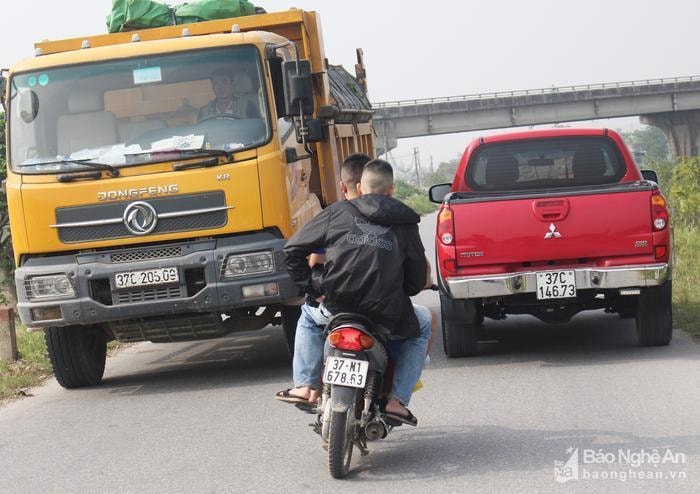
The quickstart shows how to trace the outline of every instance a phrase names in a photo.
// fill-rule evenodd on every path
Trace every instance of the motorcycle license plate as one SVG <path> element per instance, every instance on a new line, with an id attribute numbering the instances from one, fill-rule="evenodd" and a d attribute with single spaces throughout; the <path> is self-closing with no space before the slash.
<path id="1" fill-rule="evenodd" d="M 323 375 L 323 383 L 330 384 L 360 388 L 364 387 L 368 371 L 369 363 L 366 361 L 331 356 L 327 358 Z"/>
<path id="2" fill-rule="evenodd" d="M 575 275 L 574 271 L 550 271 L 546 272 L 538 272 L 536 280 L 537 300 L 547 299 L 576 297 L 576 290 Z"/>

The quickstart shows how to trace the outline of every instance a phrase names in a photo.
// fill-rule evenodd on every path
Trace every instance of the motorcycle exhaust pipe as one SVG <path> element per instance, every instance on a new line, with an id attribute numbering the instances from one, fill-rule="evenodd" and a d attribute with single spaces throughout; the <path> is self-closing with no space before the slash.
<path id="1" fill-rule="evenodd" d="M 365 426 L 364 431 L 365 436 L 368 441 L 373 441 L 384 438 L 388 435 L 388 430 L 387 426 L 383 421 L 379 420 L 372 420 Z"/>

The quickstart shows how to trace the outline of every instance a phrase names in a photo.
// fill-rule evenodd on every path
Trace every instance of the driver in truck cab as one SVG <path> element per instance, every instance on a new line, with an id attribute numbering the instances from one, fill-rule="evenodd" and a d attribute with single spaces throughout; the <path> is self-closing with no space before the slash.
<path id="1" fill-rule="evenodd" d="M 210 79 L 215 98 L 199 110 L 197 120 L 201 120 L 218 115 L 239 118 L 259 118 L 260 114 L 251 77 L 245 72 L 234 72 L 225 68 L 220 68 L 212 72 Z"/>

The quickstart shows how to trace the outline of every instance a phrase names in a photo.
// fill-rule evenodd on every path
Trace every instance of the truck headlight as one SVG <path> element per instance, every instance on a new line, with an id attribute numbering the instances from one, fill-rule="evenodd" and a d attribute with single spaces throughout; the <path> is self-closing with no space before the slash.
<path id="1" fill-rule="evenodd" d="M 255 274 L 260 274 L 274 272 L 276 268 L 274 254 L 272 251 L 257 252 L 242 254 L 231 254 L 225 260 L 222 267 L 222 277 L 227 278 Z"/>
<path id="2" fill-rule="evenodd" d="M 37 300 L 61 298 L 72 298 L 76 296 L 76 292 L 72 283 L 66 274 L 58 274 L 56 275 L 33 276 L 25 280 L 25 287 L 27 298 L 31 300 Z"/>

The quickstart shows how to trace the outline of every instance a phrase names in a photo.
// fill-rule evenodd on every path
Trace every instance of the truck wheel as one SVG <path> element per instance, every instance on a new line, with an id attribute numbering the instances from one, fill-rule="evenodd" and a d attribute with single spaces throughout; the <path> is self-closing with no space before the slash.
<path id="1" fill-rule="evenodd" d="M 297 325 L 301 312 L 301 306 L 293 306 L 283 306 L 281 310 L 282 322 L 282 326 L 286 341 L 289 354 L 293 357 L 294 353 L 295 340 L 295 336 Z"/>
<path id="2" fill-rule="evenodd" d="M 472 356 L 476 354 L 477 348 L 476 328 L 483 321 L 477 311 L 476 302 L 473 300 L 453 299 L 441 293 L 440 298 L 441 306 L 442 326 L 443 346 L 445 354 L 450 358 Z"/>
<path id="3" fill-rule="evenodd" d="M 657 287 L 642 288 L 639 296 L 636 323 L 638 340 L 641 345 L 646 346 L 661 346 L 668 345 L 672 338 L 672 281 L 668 279 L 665 283 Z"/>
<path id="4" fill-rule="evenodd" d="M 97 385 L 102 379 L 105 367 L 107 344 L 107 337 L 99 328 L 88 326 L 68 326 L 66 327 L 51 327 L 44 330 L 45 341 L 56 379 L 61 386 L 68 389 Z"/>

